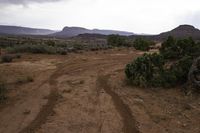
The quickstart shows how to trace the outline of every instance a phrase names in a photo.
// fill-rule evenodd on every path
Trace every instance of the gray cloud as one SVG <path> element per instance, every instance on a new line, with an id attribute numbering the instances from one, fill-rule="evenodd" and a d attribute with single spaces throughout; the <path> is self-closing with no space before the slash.
<path id="1" fill-rule="evenodd" d="M 61 0 L 0 0 L 0 4 L 5 4 L 5 5 L 9 4 L 22 5 L 26 5 L 30 3 L 41 3 L 50 2 L 54 2 L 63 1 Z"/>
<path id="2" fill-rule="evenodd" d="M 198 12 L 197 12 L 190 17 L 190 22 L 195 25 L 195 26 L 200 27 L 200 11 Z"/>
<path id="3" fill-rule="evenodd" d="M 200 28 L 200 10 L 198 11 L 196 11 L 183 14 L 177 22 L 180 23 L 190 24 L 196 26 L 194 27 Z"/>

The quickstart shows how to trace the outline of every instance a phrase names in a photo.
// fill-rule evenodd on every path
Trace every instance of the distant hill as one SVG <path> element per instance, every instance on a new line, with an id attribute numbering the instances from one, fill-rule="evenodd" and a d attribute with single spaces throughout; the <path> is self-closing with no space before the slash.
<path id="1" fill-rule="evenodd" d="M 49 36 L 62 37 L 72 37 L 77 36 L 81 34 L 97 34 L 106 35 L 117 34 L 125 36 L 129 36 L 134 34 L 130 32 L 121 31 L 111 30 L 102 30 L 96 29 L 90 30 L 85 28 L 79 27 L 64 27 L 62 31 L 52 34 Z"/>
<path id="2" fill-rule="evenodd" d="M 42 29 L 30 28 L 26 27 L 14 26 L 10 26 L 0 25 L 0 34 L 3 35 L 46 35 L 50 34 L 55 33 L 55 31 L 46 29 Z"/>
<path id="3" fill-rule="evenodd" d="M 107 35 L 116 34 L 118 34 L 124 36 L 129 36 L 129 38 L 136 38 L 141 37 L 153 40 L 157 40 L 160 41 L 164 40 L 169 36 L 173 36 L 177 38 L 182 38 L 191 37 L 195 39 L 196 40 L 200 40 L 200 30 L 190 25 L 181 25 L 177 27 L 170 31 L 164 32 L 160 34 L 156 35 L 143 35 L 135 34 L 131 32 L 120 31 L 114 30 L 104 30 L 94 29 L 92 30 L 80 27 L 64 27 L 62 31 L 58 32 L 52 30 L 44 29 L 40 29 L 24 27 L 14 26 L 10 26 L 0 25 L 0 35 L 34 35 L 46 37 L 54 37 L 63 38 L 74 37 L 78 36 L 80 38 L 90 39 L 97 38 L 103 38 L 105 39 Z"/>
<path id="4" fill-rule="evenodd" d="M 200 39 L 200 30 L 194 27 L 195 26 L 187 25 L 181 25 L 176 28 L 170 31 L 162 33 L 157 36 L 157 38 L 161 39 L 165 39 L 169 36 L 173 36 L 177 38 L 182 38 L 191 37 L 195 39 Z"/>
<path id="5" fill-rule="evenodd" d="M 178 39 L 184 38 L 191 37 L 196 40 L 200 40 L 200 30 L 194 27 L 195 26 L 187 25 L 181 25 L 177 27 L 170 31 L 164 32 L 157 35 L 135 35 L 129 36 L 129 38 L 133 38 L 132 39 L 141 37 L 144 38 L 151 40 L 160 41 L 166 40 L 169 37 L 167 36 L 172 36 L 176 38 L 180 38 Z"/>

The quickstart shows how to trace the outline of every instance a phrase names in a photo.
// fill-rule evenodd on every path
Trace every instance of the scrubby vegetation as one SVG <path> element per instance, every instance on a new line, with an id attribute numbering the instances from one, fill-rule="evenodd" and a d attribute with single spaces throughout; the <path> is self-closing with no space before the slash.
<path id="1" fill-rule="evenodd" d="M 78 37 L 71 38 L 65 39 L 46 38 L 28 37 L 13 37 L 15 36 L 9 37 L 1 37 L 0 35 L 0 48 L 5 49 L 7 52 L 12 53 L 22 53 L 49 54 L 57 54 L 66 55 L 70 52 L 73 52 L 78 53 L 81 51 L 89 51 L 89 50 L 93 51 L 102 50 L 106 50 L 112 48 L 112 46 L 108 46 L 106 42 L 106 38 L 96 38 L 90 39 Z"/>
<path id="2" fill-rule="evenodd" d="M 40 53 L 51 54 L 55 54 L 57 52 L 52 46 L 44 45 L 45 44 L 41 45 L 33 45 L 25 44 L 23 45 L 16 46 L 8 48 L 7 47 L 7 51 L 10 53 L 35 53 L 39 54 Z"/>
<path id="3" fill-rule="evenodd" d="M 4 100 L 6 99 L 5 92 L 6 94 L 6 89 L 4 84 L 0 82 L 0 103 Z"/>
<path id="4" fill-rule="evenodd" d="M 4 63 L 9 63 L 13 61 L 13 56 L 9 55 L 5 55 L 1 56 L 1 62 Z"/>
<path id="5" fill-rule="evenodd" d="M 177 40 L 172 37 L 169 37 L 162 45 L 161 49 L 159 54 L 153 53 L 155 54 L 145 54 L 141 57 L 139 57 L 135 60 L 126 66 L 125 71 L 126 76 L 129 80 L 129 81 L 135 85 L 139 86 L 143 86 L 166 87 L 170 87 L 186 83 L 188 79 L 188 74 L 193 62 L 196 57 L 200 56 L 200 47 L 199 43 L 197 43 L 190 38 L 187 39 Z"/>
<path id="6" fill-rule="evenodd" d="M 149 47 L 156 44 L 152 41 L 147 40 L 140 38 L 136 38 L 134 41 L 133 45 L 135 49 L 143 51 L 147 51 L 151 48 Z"/>
<path id="7" fill-rule="evenodd" d="M 128 45 L 126 41 L 126 38 L 124 36 L 116 35 L 109 35 L 107 39 L 107 40 L 108 45 L 119 47 L 120 46 L 127 46 Z"/>
<path id="8" fill-rule="evenodd" d="M 164 57 L 166 59 L 179 59 L 185 56 L 197 57 L 200 56 L 200 43 L 196 43 L 191 37 L 186 39 L 181 39 L 177 40 L 170 36 L 162 45 L 161 49 L 160 47 L 160 52 Z"/>
<path id="9" fill-rule="evenodd" d="M 131 63 L 126 66 L 125 72 L 127 77 L 134 85 L 143 86 L 156 85 L 161 84 L 162 81 L 158 81 L 158 80 L 163 72 L 164 59 L 163 58 L 161 55 L 154 53 L 156 54 L 145 54 L 141 57 L 139 57 Z"/>
<path id="10" fill-rule="evenodd" d="M 21 57 L 21 55 L 19 54 L 5 54 L 1 56 L 1 63 L 10 63 L 15 59 L 20 59 Z"/>
<path id="11" fill-rule="evenodd" d="M 122 47 L 120 46 L 127 47 L 133 47 L 138 50 L 144 51 L 148 51 L 152 45 L 156 45 L 155 44 L 154 42 L 143 38 L 139 38 L 139 37 L 135 39 L 130 39 L 130 38 L 118 35 L 112 35 L 108 36 L 107 40 L 107 44 L 111 46 L 118 47 Z"/>

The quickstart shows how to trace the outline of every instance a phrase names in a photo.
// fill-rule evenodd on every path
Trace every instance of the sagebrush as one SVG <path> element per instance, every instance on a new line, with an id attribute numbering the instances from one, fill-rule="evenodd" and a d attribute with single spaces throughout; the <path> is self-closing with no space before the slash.
<path id="1" fill-rule="evenodd" d="M 180 40 L 177 40 L 172 37 L 168 37 L 168 39 L 163 43 L 159 54 L 153 53 L 155 54 L 145 54 L 142 56 L 137 58 L 137 59 L 126 65 L 125 72 L 126 76 L 129 80 L 129 81 L 135 85 L 140 86 L 144 86 L 165 87 L 170 87 L 186 83 L 188 79 L 188 74 L 193 62 L 196 57 L 200 56 L 200 45 L 191 38 L 184 39 Z"/>

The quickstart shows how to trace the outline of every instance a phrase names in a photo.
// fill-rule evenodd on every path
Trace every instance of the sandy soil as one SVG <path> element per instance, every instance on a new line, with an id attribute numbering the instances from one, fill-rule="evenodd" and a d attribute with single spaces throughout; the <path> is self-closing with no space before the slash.
<path id="1" fill-rule="evenodd" d="M 129 86 L 126 82 L 124 72 L 125 64 L 144 53 L 130 49 L 112 50 L 93 52 L 87 52 L 80 54 L 70 54 L 66 56 L 44 55 L 32 55 L 26 54 L 20 59 L 15 60 L 15 62 L 8 64 L 0 64 L 1 79 L 8 84 L 8 99 L 4 103 L 0 105 L 0 133 L 200 133 L 200 100 L 199 96 L 185 96 L 180 88 L 163 89 L 159 88 L 140 88 Z M 30 76 L 34 78 L 33 82 L 26 82 L 26 78 Z"/>

